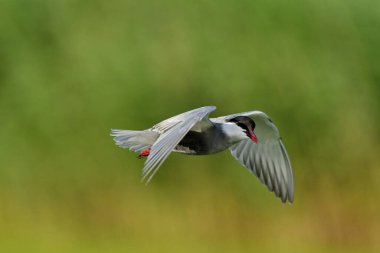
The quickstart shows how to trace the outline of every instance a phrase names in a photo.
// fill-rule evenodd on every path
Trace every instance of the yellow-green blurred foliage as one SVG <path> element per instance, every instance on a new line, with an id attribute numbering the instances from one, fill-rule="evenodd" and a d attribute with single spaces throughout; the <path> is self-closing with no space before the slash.
<path id="1" fill-rule="evenodd" d="M 368 0 L 300 0 L 288 1 L 240 0 L 160 1 L 96 0 L 92 1 L 58 0 L 2 0 L 0 7 L 0 252 L 276 252 L 380 252 L 380 144 L 380 1 Z M 219 109 L 210 116 L 217 116 L 257 109 L 267 112 L 279 127 L 293 164 L 295 183 L 295 204 L 284 205 L 231 157 L 228 151 L 210 156 L 197 157 L 172 154 L 148 187 L 139 182 L 144 160 L 138 160 L 135 153 L 117 148 L 109 135 L 110 128 L 144 129 L 170 116 L 205 105 L 216 105 Z"/>

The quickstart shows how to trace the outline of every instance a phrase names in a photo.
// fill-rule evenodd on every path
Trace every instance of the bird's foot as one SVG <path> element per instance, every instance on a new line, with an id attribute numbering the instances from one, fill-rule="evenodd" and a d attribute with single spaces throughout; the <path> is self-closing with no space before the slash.
<path id="1" fill-rule="evenodd" d="M 151 148 L 147 148 L 149 149 L 146 149 L 139 153 L 138 158 L 143 158 L 149 156 Z"/>

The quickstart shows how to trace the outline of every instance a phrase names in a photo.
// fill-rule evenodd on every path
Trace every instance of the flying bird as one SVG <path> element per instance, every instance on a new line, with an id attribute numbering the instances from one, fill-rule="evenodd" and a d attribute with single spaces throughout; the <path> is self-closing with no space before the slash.
<path id="1" fill-rule="evenodd" d="M 138 158 L 147 157 L 144 166 L 142 180 L 148 183 L 171 152 L 193 155 L 207 155 L 222 151 L 228 148 L 233 156 L 245 167 L 256 176 L 271 191 L 284 202 L 293 202 L 294 192 L 292 169 L 288 155 L 277 128 L 272 121 L 265 113 L 258 111 L 251 111 L 214 118 L 209 118 L 209 114 L 217 108 L 214 106 L 206 106 L 174 116 L 159 123 L 148 129 L 140 131 L 112 129 L 111 135 L 118 146 L 132 150 L 139 153 Z"/>

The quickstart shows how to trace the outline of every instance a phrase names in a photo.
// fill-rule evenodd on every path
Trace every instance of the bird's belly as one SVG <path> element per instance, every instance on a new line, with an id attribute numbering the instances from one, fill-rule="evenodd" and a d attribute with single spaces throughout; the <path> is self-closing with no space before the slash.
<path id="1" fill-rule="evenodd" d="M 193 155 L 206 155 L 216 153 L 224 150 L 228 147 L 227 142 L 224 142 L 224 138 L 220 134 L 213 132 L 209 132 L 201 133 L 194 131 L 189 131 L 187 134 L 179 143 L 174 149 L 173 151 L 179 153 Z"/>

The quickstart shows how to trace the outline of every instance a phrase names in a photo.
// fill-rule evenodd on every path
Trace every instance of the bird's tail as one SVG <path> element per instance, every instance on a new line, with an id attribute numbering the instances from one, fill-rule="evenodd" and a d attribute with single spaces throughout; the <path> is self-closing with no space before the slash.
<path id="1" fill-rule="evenodd" d="M 115 141 L 116 145 L 117 145 L 122 148 L 127 148 L 133 151 L 137 152 L 141 152 L 151 147 L 155 141 L 156 141 L 159 136 L 160 135 L 156 132 L 148 130 L 138 131 L 129 130 L 125 130 L 111 129 L 111 136 L 114 136 L 113 140 Z"/>

